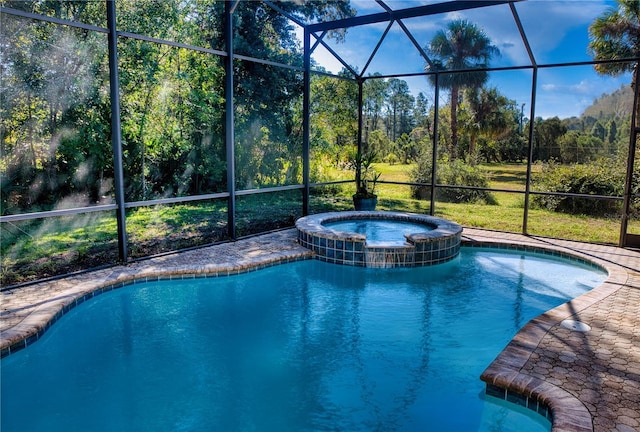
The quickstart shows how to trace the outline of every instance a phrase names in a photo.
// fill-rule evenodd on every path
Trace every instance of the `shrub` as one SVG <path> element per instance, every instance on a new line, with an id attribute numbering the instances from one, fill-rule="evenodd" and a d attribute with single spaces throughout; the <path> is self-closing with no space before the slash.
<path id="1" fill-rule="evenodd" d="M 592 163 L 584 164 L 561 165 L 552 162 L 544 166 L 541 173 L 533 178 L 533 190 L 537 191 L 609 196 L 622 196 L 624 185 L 625 169 L 624 164 L 616 163 L 615 159 L 602 158 Z M 558 212 L 573 214 L 581 214 L 593 216 L 604 216 L 614 213 L 619 213 L 619 202 L 612 200 L 567 197 L 553 195 L 534 195 L 532 199 L 532 205 Z"/>
<path id="2" fill-rule="evenodd" d="M 467 164 L 463 161 L 459 159 L 451 161 L 444 159 L 438 162 L 437 166 L 436 183 L 440 184 L 456 186 L 467 186 L 484 188 L 488 188 L 488 180 L 485 172 L 476 166 Z M 488 204 L 495 204 L 497 200 L 487 191 L 483 190 L 460 188 L 439 188 L 437 194 L 439 200 L 447 202 L 465 203 L 478 202 L 484 202 Z M 422 155 L 419 159 L 416 167 L 412 173 L 412 181 L 418 183 L 431 183 L 431 162 L 430 157 Z M 430 195 L 430 187 L 426 186 L 414 186 L 412 189 L 412 197 L 418 199 L 427 199 Z"/>
<path id="3" fill-rule="evenodd" d="M 340 178 L 335 178 L 335 171 L 332 167 L 336 166 L 341 158 L 341 155 L 333 155 L 333 159 L 329 152 L 325 153 L 319 152 L 312 154 L 310 168 L 310 183 L 320 183 L 329 182 L 337 180 L 342 180 L 351 179 L 351 173 L 347 176 L 340 176 Z M 310 189 L 312 195 L 329 195 L 331 196 L 338 195 L 344 192 L 344 186 L 340 184 L 332 184 Z M 342 170 L 346 173 L 348 171 Z"/>

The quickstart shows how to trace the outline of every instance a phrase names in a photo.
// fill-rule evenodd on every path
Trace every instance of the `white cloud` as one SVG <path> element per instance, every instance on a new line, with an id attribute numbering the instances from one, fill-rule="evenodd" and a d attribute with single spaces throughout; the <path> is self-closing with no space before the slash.
<path id="1" fill-rule="evenodd" d="M 598 96 L 603 91 L 603 87 L 606 83 L 593 77 L 594 78 L 584 79 L 577 83 L 568 85 L 551 83 L 545 83 L 540 86 L 541 90 L 548 92 L 552 92 L 573 95 L 594 95 Z M 614 85 L 617 89 L 618 83 L 616 80 Z M 606 86 L 611 88 L 611 85 Z"/>
<path id="2" fill-rule="evenodd" d="M 573 93 L 578 94 L 594 94 L 592 93 L 596 90 L 594 87 L 595 82 L 586 80 L 583 80 L 578 83 L 574 85 L 570 88 Z"/>
<path id="3" fill-rule="evenodd" d="M 588 25 L 613 3 L 609 0 L 531 0 L 514 4 L 537 60 L 540 64 L 581 60 L 588 60 L 585 45 Z M 483 29 L 501 52 L 501 56 L 492 61 L 492 66 L 515 66 L 530 65 L 530 60 L 508 4 L 475 9 L 436 16 L 431 16 L 402 20 L 423 47 L 433 36 L 437 30 L 445 27 L 447 22 L 455 18 L 466 18 Z M 538 84 L 537 115 L 545 117 L 556 115 L 563 117 L 578 115 L 604 92 L 611 92 L 618 88 L 628 77 L 618 79 L 598 77 L 591 67 L 578 68 L 566 68 L 540 69 Z M 425 64 L 416 49 L 396 22 L 367 73 L 379 72 L 388 73 L 405 73 L 421 71 Z M 388 23 L 379 23 L 347 30 L 346 43 L 335 45 L 333 41 L 327 42 L 347 61 L 361 70 Z M 497 75 L 497 86 L 510 97 L 526 103 L 530 96 L 530 81 L 513 72 L 513 77 L 506 73 Z M 313 54 L 314 61 L 334 73 L 339 72 L 343 66 L 332 54 L 320 47 Z M 352 0 L 352 5 L 359 9 L 358 16 L 378 12 L 382 9 L 377 3 L 370 0 Z M 428 93 L 433 91 L 424 76 L 407 80 L 414 95 L 421 91 Z M 422 0 L 386 0 L 387 4 L 395 10 L 430 3 Z M 303 30 L 297 32 L 301 41 Z"/>
<path id="4" fill-rule="evenodd" d="M 556 73 L 545 71 L 547 76 L 540 85 L 536 103 L 537 111 L 536 115 L 545 118 L 556 116 L 562 118 L 581 115 L 587 107 L 603 94 L 609 94 L 631 81 L 630 73 L 616 78 L 598 75 L 592 68 L 571 68 L 567 70 L 563 68 Z M 573 77 L 577 82 L 569 82 Z"/>
<path id="5" fill-rule="evenodd" d="M 522 23 L 523 27 L 529 41 L 536 55 L 543 56 L 560 46 L 569 32 L 579 28 L 585 28 L 611 4 L 604 0 L 577 1 L 557 0 L 535 0 L 514 4 Z"/>

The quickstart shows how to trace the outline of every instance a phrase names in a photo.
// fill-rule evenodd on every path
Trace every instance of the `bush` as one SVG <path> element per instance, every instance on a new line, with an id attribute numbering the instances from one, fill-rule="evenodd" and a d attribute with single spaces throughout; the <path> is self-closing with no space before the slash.
<path id="1" fill-rule="evenodd" d="M 602 158 L 592 163 L 584 164 L 562 165 L 552 162 L 544 166 L 542 172 L 533 178 L 533 190 L 538 191 L 607 196 L 623 196 L 625 168 L 623 163 L 618 163 L 613 159 Z M 604 216 L 614 213 L 619 213 L 620 203 L 614 200 L 579 198 L 550 195 L 534 195 L 532 199 L 532 204 L 537 207 L 544 208 L 557 212 L 595 216 Z"/>
<path id="2" fill-rule="evenodd" d="M 341 171 L 348 174 L 335 179 L 335 171 L 334 167 L 338 164 L 342 163 L 342 158 L 347 156 L 339 154 L 332 155 L 328 152 L 323 153 L 318 152 L 311 154 L 310 175 L 310 183 L 320 183 L 329 182 L 337 180 L 349 180 L 353 178 L 353 174 L 344 168 Z M 311 188 L 311 195 L 325 195 L 334 196 L 343 193 L 345 189 L 344 185 L 340 184 L 333 184 L 320 187 Z"/>
<path id="3" fill-rule="evenodd" d="M 439 184 L 459 186 L 467 186 L 484 188 L 488 188 L 488 180 L 485 172 L 476 166 L 467 164 L 463 161 L 459 159 L 451 161 L 444 159 L 438 162 L 437 167 L 436 183 Z M 484 202 L 487 204 L 495 204 L 497 200 L 487 191 L 483 190 L 460 188 L 439 188 L 437 194 L 438 199 L 442 201 L 460 203 Z M 422 155 L 419 159 L 416 167 L 412 173 L 412 181 L 418 183 L 431 183 L 431 157 Z M 414 186 L 412 189 L 412 197 L 418 199 L 427 199 L 430 195 L 430 186 Z"/>

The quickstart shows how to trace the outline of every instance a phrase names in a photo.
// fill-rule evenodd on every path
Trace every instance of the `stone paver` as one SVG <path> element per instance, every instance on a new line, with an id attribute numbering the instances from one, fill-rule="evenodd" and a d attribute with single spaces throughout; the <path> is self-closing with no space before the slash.
<path id="1" fill-rule="evenodd" d="M 510 401 L 514 394 L 524 396 L 528 404 L 535 402 L 538 412 L 545 412 L 548 406 L 552 414 L 554 432 L 603 431 L 640 431 L 640 253 L 615 247 L 531 237 L 514 234 L 464 228 L 463 243 L 480 245 L 502 243 L 531 248 L 544 248 L 583 257 L 604 266 L 609 272 L 608 280 L 599 287 L 530 321 L 518 334 L 482 375 L 482 379 L 495 389 L 504 389 Z M 98 293 L 129 282 L 166 277 L 186 277 L 238 273 L 285 261 L 311 258 L 311 252 L 296 243 L 296 230 L 286 230 L 252 238 L 154 258 L 0 292 L 0 347 L 4 356 L 33 342 L 68 309 Z M 561 326 L 559 322 L 568 318 L 588 324 L 592 329 L 587 332 L 578 332 Z"/>
<path id="2" fill-rule="evenodd" d="M 525 326 L 485 372 L 482 378 L 489 383 L 512 390 L 547 404 L 553 412 L 553 431 L 640 431 L 640 253 L 616 247 L 528 237 L 514 234 L 496 233 L 465 228 L 465 237 L 472 242 L 508 242 L 566 252 L 587 258 L 605 267 L 609 273 L 607 281 L 599 287 L 534 319 Z M 591 329 L 585 332 L 571 330 L 559 324 L 563 319 L 571 319 L 587 324 Z"/>

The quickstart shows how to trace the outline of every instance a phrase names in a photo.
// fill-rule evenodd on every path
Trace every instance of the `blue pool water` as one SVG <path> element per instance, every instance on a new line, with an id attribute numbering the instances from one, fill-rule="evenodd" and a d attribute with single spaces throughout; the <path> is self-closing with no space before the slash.
<path id="1" fill-rule="evenodd" d="M 424 224 L 395 220 L 373 219 L 349 219 L 325 223 L 324 226 L 338 231 L 349 232 L 353 232 L 366 235 L 367 243 L 380 243 L 401 245 L 406 242 L 404 234 L 420 233 L 431 231 L 435 228 Z"/>
<path id="2" fill-rule="evenodd" d="M 549 431 L 549 423 L 536 414 L 486 396 L 478 376 L 529 319 L 603 282 L 605 274 L 590 267 L 533 254 L 463 247 L 459 257 L 443 265 L 410 269 L 376 270 L 328 264 L 313 260 L 281 265 L 237 276 L 137 284 L 103 294 L 71 310 L 35 344 L 1 361 L 1 431 L 327 431 Z"/>

